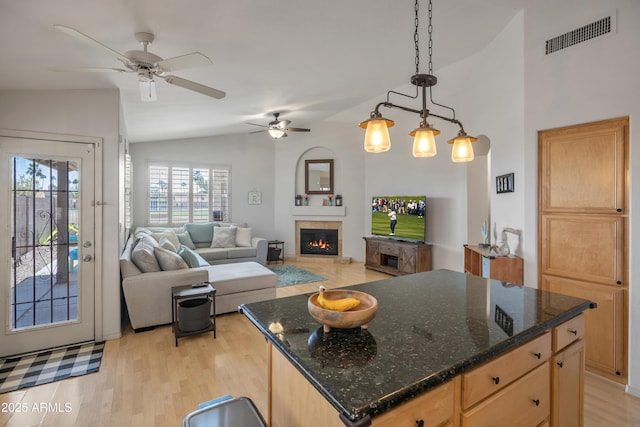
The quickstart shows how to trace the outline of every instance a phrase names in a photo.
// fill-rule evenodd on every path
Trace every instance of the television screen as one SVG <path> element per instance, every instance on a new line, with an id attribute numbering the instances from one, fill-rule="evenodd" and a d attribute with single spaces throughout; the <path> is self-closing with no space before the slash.
<path id="1" fill-rule="evenodd" d="M 426 196 L 376 196 L 372 198 L 371 208 L 372 216 L 372 234 L 392 237 L 398 239 L 405 239 L 419 241 L 425 241 L 426 209 Z"/>

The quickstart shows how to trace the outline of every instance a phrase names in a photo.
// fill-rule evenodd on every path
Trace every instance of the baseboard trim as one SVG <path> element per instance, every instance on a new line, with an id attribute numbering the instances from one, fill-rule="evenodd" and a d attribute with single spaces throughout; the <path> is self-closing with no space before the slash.
<path id="1" fill-rule="evenodd" d="M 628 384 L 625 388 L 625 391 L 626 393 L 640 398 L 640 388 L 629 385 Z"/>

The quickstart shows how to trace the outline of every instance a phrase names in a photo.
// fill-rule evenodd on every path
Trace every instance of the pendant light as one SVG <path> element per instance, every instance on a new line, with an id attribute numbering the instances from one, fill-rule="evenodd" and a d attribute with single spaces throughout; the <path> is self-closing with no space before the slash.
<path id="1" fill-rule="evenodd" d="M 435 137 L 441 132 L 428 123 L 427 118 L 434 117 L 458 125 L 460 129 L 456 137 L 448 141 L 452 146 L 452 162 L 471 162 L 474 158 L 472 143 L 478 138 L 468 136 L 464 130 L 462 123 L 455 118 L 455 110 L 445 105 L 439 104 L 433 101 L 431 88 L 437 83 L 437 79 L 432 73 L 432 0 L 428 2 L 429 67 L 429 74 L 419 74 L 419 15 L 419 0 L 415 0 L 415 25 L 414 36 L 416 73 L 411 77 L 411 83 L 416 86 L 416 94 L 412 96 L 392 91 L 387 92 L 387 101 L 377 104 L 369 119 L 362 122 L 359 126 L 365 130 L 364 150 L 371 153 L 380 153 L 388 151 L 391 145 L 388 129 L 394 125 L 393 121 L 383 117 L 379 111 L 380 107 L 394 108 L 418 114 L 421 118 L 420 126 L 408 134 L 414 137 L 412 153 L 415 158 L 434 157 L 437 153 Z M 410 98 L 417 99 L 421 88 L 422 107 L 420 110 L 391 103 L 389 99 L 392 92 Z M 448 117 L 431 113 L 427 106 L 427 87 L 429 91 L 429 100 L 433 104 L 451 111 L 453 117 Z"/>

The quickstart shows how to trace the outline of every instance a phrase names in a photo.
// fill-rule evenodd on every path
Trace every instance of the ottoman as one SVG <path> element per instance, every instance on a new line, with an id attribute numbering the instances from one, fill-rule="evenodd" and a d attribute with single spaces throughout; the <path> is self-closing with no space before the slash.
<path id="1" fill-rule="evenodd" d="M 209 275 L 209 281 L 216 290 L 216 310 L 218 314 L 238 311 L 238 305 L 275 298 L 278 279 L 276 274 L 264 266 L 256 262 L 242 262 L 240 263 L 219 264 L 206 267 Z"/>

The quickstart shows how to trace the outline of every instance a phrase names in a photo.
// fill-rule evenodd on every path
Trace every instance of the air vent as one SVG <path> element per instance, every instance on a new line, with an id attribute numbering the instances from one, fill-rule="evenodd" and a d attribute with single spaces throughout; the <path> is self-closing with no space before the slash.
<path id="1" fill-rule="evenodd" d="M 607 35 L 612 32 L 612 17 L 608 16 L 594 22 L 548 40 L 545 43 L 545 54 L 550 54 L 566 48 L 598 37 Z"/>

